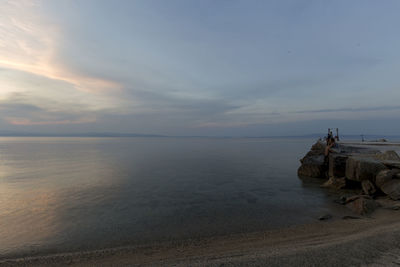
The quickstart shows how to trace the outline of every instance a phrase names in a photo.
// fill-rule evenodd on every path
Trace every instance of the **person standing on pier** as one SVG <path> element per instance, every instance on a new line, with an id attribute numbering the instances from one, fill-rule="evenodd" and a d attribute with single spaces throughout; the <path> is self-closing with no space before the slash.
<path id="1" fill-rule="evenodd" d="M 328 156 L 330 152 L 336 152 L 331 149 L 337 148 L 337 146 L 335 139 L 336 138 L 331 137 L 328 137 L 327 140 L 327 144 L 325 150 L 325 157 L 327 157 Z"/>

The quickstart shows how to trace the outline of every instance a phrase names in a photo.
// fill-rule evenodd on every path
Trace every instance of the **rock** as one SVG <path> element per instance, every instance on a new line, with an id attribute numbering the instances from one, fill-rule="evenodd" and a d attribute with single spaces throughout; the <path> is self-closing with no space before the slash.
<path id="1" fill-rule="evenodd" d="M 310 154 L 311 151 L 301 160 L 302 164 L 298 170 L 298 175 L 301 176 L 317 178 L 324 178 L 326 175 L 326 165 L 324 159 L 324 155 L 322 154 L 315 154 L 315 152 L 314 152 Z"/>
<path id="2" fill-rule="evenodd" d="M 375 157 L 376 159 L 381 160 L 387 160 L 400 161 L 400 157 L 395 151 L 391 150 L 387 151 L 383 152 L 385 153 L 376 154 Z"/>
<path id="3" fill-rule="evenodd" d="M 396 200 L 391 199 L 391 198 L 387 196 L 385 197 L 380 197 L 375 200 L 375 201 L 379 203 L 380 207 L 381 207 L 384 209 L 396 210 L 400 210 L 400 202 Z"/>
<path id="4" fill-rule="evenodd" d="M 368 159 L 369 160 L 365 160 L 359 161 L 359 167 L 356 172 L 356 177 L 359 181 L 366 180 L 375 181 L 375 179 L 376 175 L 382 170 L 387 168 L 381 163 L 380 162 Z"/>
<path id="5" fill-rule="evenodd" d="M 319 141 L 318 140 L 311 148 L 311 150 L 299 161 L 303 164 L 299 167 L 298 171 L 298 175 L 301 176 L 307 177 L 320 178 L 325 177 L 326 169 L 326 167 L 324 153 L 326 145 Z"/>
<path id="6" fill-rule="evenodd" d="M 382 160 L 381 162 L 387 167 L 391 169 L 393 168 L 398 169 L 400 169 L 400 161 L 390 160 Z"/>
<path id="7" fill-rule="evenodd" d="M 372 213 L 379 205 L 379 204 L 369 197 L 363 196 L 355 196 L 351 198 L 351 200 L 345 205 L 355 213 L 361 215 L 368 215 Z"/>
<path id="8" fill-rule="evenodd" d="M 332 218 L 332 215 L 330 214 L 326 214 L 324 215 L 319 217 L 319 220 L 328 220 Z"/>
<path id="9" fill-rule="evenodd" d="M 384 170 L 383 170 L 378 173 L 375 179 L 375 183 L 377 187 L 381 188 L 383 185 L 384 184 L 389 181 L 392 180 L 393 176 L 393 174 L 392 170 L 388 169 Z"/>
<path id="10" fill-rule="evenodd" d="M 311 149 L 300 161 L 302 164 L 304 160 L 308 158 L 313 158 L 315 156 L 324 156 L 325 150 L 326 145 L 319 141 L 312 145 Z"/>
<path id="11" fill-rule="evenodd" d="M 319 154 L 323 154 L 325 153 L 325 149 L 326 145 L 322 142 L 321 141 L 317 141 L 311 148 L 311 152 L 312 151 L 315 153 Z"/>
<path id="12" fill-rule="evenodd" d="M 338 199 L 335 199 L 334 202 L 339 204 L 344 205 L 347 203 L 346 200 L 346 196 L 342 196 Z"/>
<path id="13" fill-rule="evenodd" d="M 360 198 L 364 198 L 371 199 L 371 197 L 367 195 L 352 195 L 354 196 L 346 197 L 345 202 L 346 204 L 354 201 Z"/>
<path id="14" fill-rule="evenodd" d="M 346 164 L 346 171 L 345 173 L 347 178 L 354 181 L 358 181 L 367 180 L 374 181 L 377 174 L 382 170 L 386 169 L 385 165 L 377 160 L 365 157 L 348 157 Z"/>
<path id="15" fill-rule="evenodd" d="M 380 188 L 386 183 L 393 179 L 400 179 L 400 169 L 387 169 L 379 172 L 376 177 L 375 182 L 376 186 Z"/>
<path id="16" fill-rule="evenodd" d="M 346 168 L 346 162 L 348 158 L 348 156 L 340 154 L 331 153 L 329 156 L 329 177 L 343 177 L 345 176 Z"/>
<path id="17" fill-rule="evenodd" d="M 321 187 L 331 188 L 336 189 L 340 189 L 345 187 L 346 185 L 346 181 L 345 177 L 339 178 L 334 177 L 330 177 Z"/>
<path id="18" fill-rule="evenodd" d="M 341 218 L 345 220 L 348 219 L 362 219 L 359 217 L 347 215 L 345 216 L 344 216 Z"/>
<path id="19" fill-rule="evenodd" d="M 388 195 L 391 199 L 396 200 L 400 200 L 400 179 L 395 179 L 388 181 L 385 183 L 380 187 L 383 192 Z"/>
<path id="20" fill-rule="evenodd" d="M 335 202 L 335 203 L 343 205 L 346 204 L 345 202 L 340 199 L 336 199 L 332 201 Z"/>
<path id="21" fill-rule="evenodd" d="M 376 193 L 376 189 L 374 185 L 371 181 L 367 180 L 363 180 L 361 183 L 362 188 L 364 193 L 367 195 L 372 195 Z"/>

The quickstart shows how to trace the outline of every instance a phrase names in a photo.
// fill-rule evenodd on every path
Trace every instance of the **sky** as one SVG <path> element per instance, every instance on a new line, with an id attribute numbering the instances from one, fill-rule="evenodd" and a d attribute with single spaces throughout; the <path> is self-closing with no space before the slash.
<path id="1" fill-rule="evenodd" d="M 0 0 L 0 132 L 9 131 L 47 133 L 71 133 L 104 132 L 177 135 L 242 136 L 298 135 L 325 132 L 328 127 L 337 127 L 346 134 L 369 134 L 400 135 L 400 15 L 400 1 L 348 0 L 327 1 L 281 0 L 260 1 L 214 0 L 125 0 Z"/>

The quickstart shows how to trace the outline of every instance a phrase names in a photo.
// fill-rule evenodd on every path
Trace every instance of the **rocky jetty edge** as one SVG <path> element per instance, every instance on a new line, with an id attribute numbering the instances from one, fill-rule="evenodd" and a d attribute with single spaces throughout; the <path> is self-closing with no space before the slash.
<path id="1" fill-rule="evenodd" d="M 301 165 L 298 169 L 298 176 L 303 179 L 309 177 L 323 179 L 322 187 L 330 188 L 336 190 L 346 193 L 337 200 L 338 203 L 345 205 L 358 215 L 369 215 L 380 207 L 390 209 L 400 209 L 400 156 L 393 150 L 387 150 L 383 152 L 381 148 L 389 148 L 386 144 L 372 146 L 370 145 L 345 143 L 338 143 L 338 147 L 331 152 L 325 157 L 325 151 L 326 147 L 325 142 L 319 140 L 312 146 L 310 151 L 300 160 Z M 353 195 L 348 194 L 353 191 Z"/>

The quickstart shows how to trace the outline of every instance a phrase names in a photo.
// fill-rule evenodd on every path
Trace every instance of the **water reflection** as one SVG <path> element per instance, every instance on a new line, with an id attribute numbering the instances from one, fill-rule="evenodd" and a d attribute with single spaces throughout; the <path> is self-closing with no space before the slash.
<path id="1" fill-rule="evenodd" d="M 0 238 L 1 242 L 0 249 L 1 255 L 17 251 L 22 252 L 29 252 L 39 250 L 47 245 L 60 241 L 56 239 L 66 230 L 65 226 L 71 222 L 60 220 L 60 214 L 71 209 L 77 208 L 86 201 L 99 201 L 99 194 L 93 198 L 87 192 L 101 188 L 107 188 L 113 185 L 118 179 L 108 179 L 114 176 L 110 167 L 102 156 L 100 151 L 94 147 L 81 149 L 79 145 L 87 140 L 66 140 L 62 142 L 58 139 L 47 141 L 41 138 L 35 139 L 5 138 L 1 141 L 0 190 Z"/>
<path id="2" fill-rule="evenodd" d="M 313 220 L 330 207 L 329 196 L 305 184 L 295 176 L 299 161 L 313 140 L 241 139 L 108 138 L 18 138 L 10 139 L 0 138 L 0 212 L 0 254 L 4 256 L 11 253 L 41 253 L 105 247 L 154 241 L 251 231 L 304 222 Z"/>

